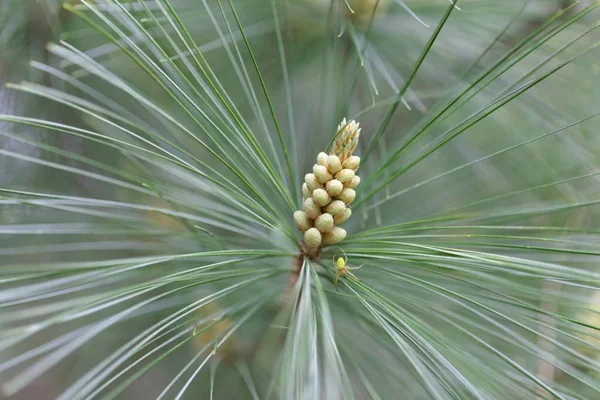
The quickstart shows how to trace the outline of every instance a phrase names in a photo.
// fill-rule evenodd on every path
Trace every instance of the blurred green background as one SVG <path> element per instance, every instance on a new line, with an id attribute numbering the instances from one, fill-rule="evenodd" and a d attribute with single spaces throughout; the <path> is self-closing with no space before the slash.
<path id="1" fill-rule="evenodd" d="M 378 171 L 383 161 L 440 108 L 440 99 L 457 92 L 497 62 L 504 72 L 470 94 L 410 144 L 413 151 L 392 160 L 378 178 L 381 182 L 413 161 L 441 137 L 499 99 L 556 67 L 562 68 L 501 108 L 496 109 L 363 202 L 347 229 L 358 234 L 391 225 L 451 216 L 484 226 L 562 227 L 560 234 L 548 229 L 548 246 L 562 250 L 539 252 L 537 240 L 508 235 L 502 239 L 503 255 L 598 272 L 597 233 L 600 228 L 597 205 L 600 144 L 594 118 L 541 140 L 532 139 L 598 113 L 600 80 L 597 51 L 591 51 L 561 66 L 598 41 L 597 12 L 574 18 L 593 2 L 518 0 L 495 1 L 465 0 L 451 15 L 395 113 L 386 132 L 362 167 L 365 176 Z M 20 202 L 1 205 L 0 259 L 5 266 L 3 288 L 12 296 L 10 278 L 39 271 L 35 265 L 75 264 L 239 247 L 256 248 L 261 241 L 290 248 L 279 235 L 257 229 L 261 235 L 246 235 L 242 217 L 226 209 L 206 182 L 183 170 L 167 170 L 91 140 L 35 126 L 11 123 L 10 118 L 0 121 L 0 188 L 120 201 L 140 205 L 138 209 L 91 208 L 74 212 L 78 205 L 63 203 L 48 208 Z M 235 4 L 289 146 L 296 176 L 289 177 L 290 187 L 297 188 L 342 119 L 357 116 L 364 131 L 360 150 L 363 154 L 391 104 L 448 6 L 447 0 L 381 0 L 371 24 L 374 0 L 349 0 L 349 4 L 319 0 L 277 0 L 275 19 L 271 1 L 235 0 Z M 117 46 L 130 44 L 118 36 L 113 43 L 93 27 L 103 23 L 76 0 L 65 10 L 60 0 L 0 0 L 0 114 L 24 116 L 77 127 L 139 145 L 118 125 L 160 133 L 164 149 L 184 149 L 225 175 L 227 171 L 185 129 L 204 135 L 194 123 L 214 118 L 221 127 L 218 108 L 186 111 Z M 215 1 L 180 0 L 171 2 L 206 61 L 227 94 L 253 132 L 274 132 L 258 79 L 229 8 L 223 11 L 231 25 L 225 24 Z M 35 379 L 23 374 L 15 380 L 12 368 L 0 369 L 10 383 L 32 382 L 13 396 L 24 399 L 53 398 L 106 357 L 108 349 L 114 349 L 183 305 L 228 286 L 219 282 L 185 291 L 153 303 L 130 320 L 98 336 Z M 146 269 L 143 275 L 133 273 L 47 303 L 40 292 L 40 301 L 6 308 L 2 320 L 2 360 L 6 362 L 54 337 L 69 341 L 87 333 L 88 319 L 67 321 L 9 347 L 17 334 L 75 305 L 83 307 L 124 284 L 141 283 L 197 264 L 184 261 L 180 264 Z M 247 376 L 253 375 L 262 399 L 275 366 L 277 346 L 260 346 L 265 341 L 282 342 L 281 333 L 263 337 L 264 330 L 281 311 L 273 300 L 222 349 L 224 362 L 215 378 L 216 398 L 251 398 Z M 105 14 L 179 83 L 203 89 L 197 66 L 192 64 L 162 12 L 153 2 L 124 2 L 121 11 L 106 4 Z M 427 398 L 411 373 L 385 350 L 361 345 L 374 337 L 368 326 L 360 330 L 352 325 L 353 310 L 337 295 L 330 299 L 340 343 L 349 343 L 344 360 L 358 359 L 382 398 L 395 398 L 400 391 L 408 398 Z M 529 277 L 503 282 L 516 297 L 596 326 L 596 291 L 589 288 L 560 288 L 560 282 Z M 183 366 L 214 337 L 209 328 L 125 389 L 120 398 L 151 398 L 160 393 Z M 286 275 L 263 283 L 203 308 L 195 318 L 200 320 L 224 313 L 216 329 L 225 329 L 235 322 L 225 313 L 287 281 Z M 466 241 L 459 227 L 455 237 L 434 237 L 445 232 L 431 230 L 432 238 L 405 237 L 407 243 L 444 244 L 493 253 L 499 244 L 484 236 L 496 230 L 481 229 L 481 239 Z M 499 61 L 523 40 L 550 21 L 561 28 L 545 42 L 536 36 L 529 44 L 531 50 L 515 63 Z M 533 373 L 544 373 L 538 359 L 499 338 L 497 331 L 484 333 Z M 222 222 L 240 228 L 238 235 L 217 226 L 200 232 L 185 213 L 218 214 L 223 205 Z M 557 368 L 552 378 L 575 398 L 593 398 L 597 392 Z M 413 288 L 403 292 L 365 267 L 364 280 L 378 282 L 381 292 L 419 300 L 423 294 Z M 484 350 L 471 350 L 473 338 L 457 334 L 451 345 L 466 352 L 474 370 Z M 174 123 L 128 95 L 119 82 L 127 84 L 182 125 Z M 210 372 L 194 379 L 190 398 L 208 398 Z M 278 165 L 284 166 L 274 133 L 258 137 L 263 149 L 274 148 Z M 487 381 L 473 371 L 471 377 L 492 393 L 502 393 L 503 382 Z M 146 27 L 156 44 L 173 51 L 162 55 L 147 42 L 139 27 Z M 450 315 L 455 307 L 443 300 L 423 300 L 423 306 L 444 306 Z M 290 260 L 269 259 L 249 267 L 279 267 Z M 59 278 L 50 272 L 27 286 L 36 295 L 36 284 Z M 231 352 L 242 359 L 252 353 L 252 365 L 227 361 Z M 501 299 L 482 296 L 489 306 L 508 307 Z M 439 320 L 430 322 L 437 332 L 447 332 L 448 326 Z M 373 398 L 367 387 L 356 388 L 358 398 Z M 456 289 L 476 297 L 482 294 L 473 286 Z M 280 40 L 284 45 L 287 70 L 281 68 Z M 291 215 L 280 213 L 281 226 L 290 225 Z M 360 236 L 348 237 L 348 253 L 354 241 L 360 249 Z M 284 201 L 272 196 L 275 209 L 285 209 Z M 576 346 L 578 334 L 574 330 L 566 346 Z M 275 191 L 266 184 L 258 189 L 269 196 Z M 539 343 L 533 334 L 519 330 L 532 343 Z M 180 214 L 174 216 L 155 211 L 163 207 Z M 185 93 L 203 100 L 200 89 Z M 116 310 L 103 310 L 100 316 L 110 318 Z M 470 168 L 462 165 L 491 155 Z M 385 370 L 396 364 L 398 377 Z M 122 15 L 130 12 L 138 27 Z M 89 2 L 102 10 L 104 1 Z M 535 316 L 522 319 L 536 326 Z M 542 293 L 551 293 L 546 306 Z M 444 284 L 440 276 L 430 281 Z M 517 399 L 522 388 L 513 388 Z M 411 272 L 410 263 L 400 266 Z"/>

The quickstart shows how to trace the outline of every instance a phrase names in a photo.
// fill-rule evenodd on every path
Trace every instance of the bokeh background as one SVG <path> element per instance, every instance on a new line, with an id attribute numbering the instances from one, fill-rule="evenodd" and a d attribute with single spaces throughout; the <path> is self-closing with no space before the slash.
<path id="1" fill-rule="evenodd" d="M 441 237 L 444 231 L 424 231 L 430 238 L 405 236 L 405 242 L 464 247 L 514 257 L 598 273 L 598 175 L 600 148 L 596 119 L 600 95 L 599 53 L 592 48 L 600 38 L 596 30 L 598 15 L 592 1 L 534 0 L 465 0 L 453 11 L 376 147 L 368 148 L 395 95 L 399 92 L 448 6 L 447 0 L 348 0 L 348 4 L 328 0 L 234 1 L 287 142 L 296 175 L 288 179 L 297 188 L 342 119 L 356 116 L 364 130 L 361 153 L 369 152 L 362 170 L 375 173 L 396 148 L 427 122 L 427 116 L 440 111 L 440 101 L 470 84 L 493 65 L 500 66 L 464 97 L 410 145 L 412 150 L 393 160 L 378 177 L 384 188 L 363 201 L 347 231 L 357 234 L 386 226 L 453 216 L 476 226 L 526 226 L 548 235 L 543 245 L 523 234 L 506 233 L 500 242 L 487 236 L 498 232 L 482 228 L 479 239 L 466 241 L 467 232 L 455 227 L 455 236 Z M 149 281 L 197 264 L 174 264 L 110 277 L 85 270 L 85 276 L 62 275 L 48 267 L 58 263 L 82 269 L 111 260 L 253 246 L 261 239 L 289 249 L 283 238 L 265 231 L 252 238 L 241 222 L 245 218 L 227 210 L 205 181 L 191 177 L 188 171 L 162 168 L 87 138 L 48 129 L 34 121 L 18 125 L 6 117 L 0 121 L 0 188 L 13 200 L 31 191 L 136 204 L 138 209 L 84 207 L 66 202 L 44 205 L 15 201 L 0 205 L 1 311 L 0 374 L 8 399 L 76 398 L 73 384 L 114 350 L 185 303 L 228 287 L 220 283 L 196 287 L 150 303 L 130 319 L 95 336 L 71 351 L 62 346 L 85 336 L 96 319 L 52 320 L 101 301 L 103 295 Z M 115 35 L 113 43 L 93 26 L 106 27 L 77 0 L 0 0 L 0 113 L 51 121 L 137 144 L 121 127 L 150 128 L 170 142 L 164 148 L 185 150 L 226 174 L 205 148 L 183 128 L 197 130 L 198 109 L 188 112 L 118 46 L 131 44 Z M 595 282 L 564 287 L 558 280 L 527 277 L 486 282 L 538 308 L 527 316 L 473 286 L 445 285 L 497 308 L 554 338 L 557 327 L 569 332 L 561 347 L 516 328 L 532 346 L 529 354 L 480 324 L 476 328 L 534 375 L 556 384 L 572 398 L 597 398 L 597 370 L 567 365 L 572 349 L 586 354 L 586 364 L 597 366 L 597 305 Z M 175 0 L 171 3 L 211 69 L 252 131 L 272 134 L 258 135 L 261 148 L 274 149 L 277 166 L 284 164 L 260 85 L 227 1 L 223 3 L 225 20 L 216 1 Z M 212 366 L 192 380 L 185 398 L 208 398 L 212 380 L 215 398 L 266 398 L 280 348 L 263 344 L 283 341 L 279 334 L 265 331 L 281 313 L 272 298 L 222 349 L 219 373 L 213 376 Z M 354 388 L 357 398 L 395 398 L 400 391 L 408 398 L 427 398 L 411 369 L 370 342 L 373 332 L 352 325 L 353 311 L 328 287 L 338 343 L 348 344 L 343 356 L 353 376 L 369 376 Z M 124 1 L 118 10 L 113 2 L 90 1 L 168 72 L 200 90 L 185 92 L 202 99 L 197 65 L 190 67 L 173 47 L 180 44 L 161 8 L 153 2 Z M 174 353 L 115 393 L 122 398 L 155 398 L 190 360 L 236 320 L 229 313 L 289 280 L 285 275 L 199 309 L 193 318 L 218 321 Z M 487 353 L 473 347 L 473 338 L 455 333 L 439 320 L 430 320 L 432 330 L 450 335 L 460 363 L 471 366 L 469 377 L 496 395 L 520 378 L 486 382 L 485 373 L 476 374 Z M 422 292 L 381 282 L 381 290 L 427 306 L 444 308 L 458 320 L 460 312 L 445 300 L 422 299 Z M 215 225 L 206 231 L 189 213 L 210 214 L 222 210 L 221 224 L 237 227 L 239 234 Z M 125 93 L 121 80 L 182 125 L 173 123 Z M 573 332 L 551 318 L 540 328 L 540 309 L 580 322 Z M 466 129 L 421 162 L 416 159 L 462 123 Z M 537 78 L 541 82 L 498 109 L 490 106 Z M 510 388 L 514 398 L 533 398 L 537 392 L 526 385 Z M 250 268 L 285 268 L 286 259 L 268 259 Z M 141 34 L 143 27 L 169 54 L 158 54 Z M 552 365 L 533 355 L 546 351 L 565 363 Z M 364 247 L 359 236 L 349 237 L 347 250 Z M 109 318 L 122 308 L 101 310 L 94 318 Z M 364 280 L 377 282 L 377 272 L 365 268 Z M 63 295 L 39 289 L 50 281 Z M 509 52 L 526 39 L 526 49 L 514 56 Z M 272 196 L 275 209 L 285 209 L 284 201 Z M 275 190 L 266 184 L 258 189 L 270 196 Z M 408 164 L 411 168 L 397 177 L 391 175 Z M 18 357 L 30 351 L 39 351 L 21 362 Z M 282 68 L 280 43 L 284 48 L 286 69 Z M 209 118 L 219 115 L 217 108 L 205 111 Z M 282 227 L 292 218 L 281 213 Z M 127 11 L 139 25 L 121 16 Z M 31 274 L 33 280 L 11 282 Z M 133 301 L 151 298 L 153 291 Z M 171 216 L 156 209 L 172 209 Z M 439 276 L 431 282 L 447 284 Z M 486 116 L 474 122 L 476 113 Z M 483 158 L 471 167 L 464 165 Z"/>

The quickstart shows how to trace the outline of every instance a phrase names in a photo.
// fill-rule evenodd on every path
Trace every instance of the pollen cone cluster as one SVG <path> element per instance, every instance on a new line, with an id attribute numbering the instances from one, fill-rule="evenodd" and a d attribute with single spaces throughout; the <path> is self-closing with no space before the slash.
<path id="1" fill-rule="evenodd" d="M 305 181 L 302 187 L 303 201 L 302 209 L 294 212 L 294 219 L 300 231 L 304 232 L 304 242 L 307 248 L 316 249 L 323 245 L 334 244 L 343 240 L 346 236 L 346 231 L 339 226 L 348 220 L 352 212 L 349 206 L 355 198 L 355 190 L 361 179 L 356 175 L 360 162 L 360 158 L 352 155 L 356 147 L 360 133 L 359 124 L 352 120 L 347 123 L 345 118 L 338 127 L 338 133 L 332 147 L 330 154 L 322 152 L 317 155 L 317 162 L 313 167 L 313 172 L 305 175 Z"/>

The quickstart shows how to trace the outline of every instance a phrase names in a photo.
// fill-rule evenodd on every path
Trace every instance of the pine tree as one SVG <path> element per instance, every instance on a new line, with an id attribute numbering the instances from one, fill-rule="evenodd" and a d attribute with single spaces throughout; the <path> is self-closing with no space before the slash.
<path id="1" fill-rule="evenodd" d="M 28 100 L 13 108 L 0 103 L 0 166 L 0 392 L 10 398 L 107 399 L 117 398 L 320 399 L 455 399 L 598 398 L 600 389 L 598 310 L 600 237 L 599 198 L 600 149 L 594 128 L 598 111 L 598 1 L 478 0 L 89 0 L 65 1 L 61 12 L 48 0 L 48 43 L 42 53 L 27 53 L 36 20 L 18 17 L 33 3 L 10 0 L 2 4 L 0 46 L 13 50 L 0 58 L 0 66 L 31 59 L 29 72 L 13 68 L 3 91 Z"/>

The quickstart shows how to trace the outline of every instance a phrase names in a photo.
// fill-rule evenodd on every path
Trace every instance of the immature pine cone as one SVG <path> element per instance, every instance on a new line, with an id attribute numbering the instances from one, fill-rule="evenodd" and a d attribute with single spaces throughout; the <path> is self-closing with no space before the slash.
<path id="1" fill-rule="evenodd" d="M 294 212 L 294 219 L 300 231 L 304 232 L 304 243 L 309 248 L 315 249 L 324 244 L 334 244 L 343 240 L 346 236 L 346 231 L 338 226 L 347 221 L 352 212 L 349 205 L 355 198 L 355 190 L 361 179 L 354 173 L 358 170 L 360 163 L 360 158 L 352 155 L 358 142 L 360 131 L 359 124 L 352 120 L 347 123 L 345 118 L 338 127 L 338 132 L 329 155 L 323 152 L 319 153 L 317 157 L 317 162 L 313 167 L 313 172 L 305 175 L 305 182 L 302 187 L 303 201 L 303 209 Z"/>

